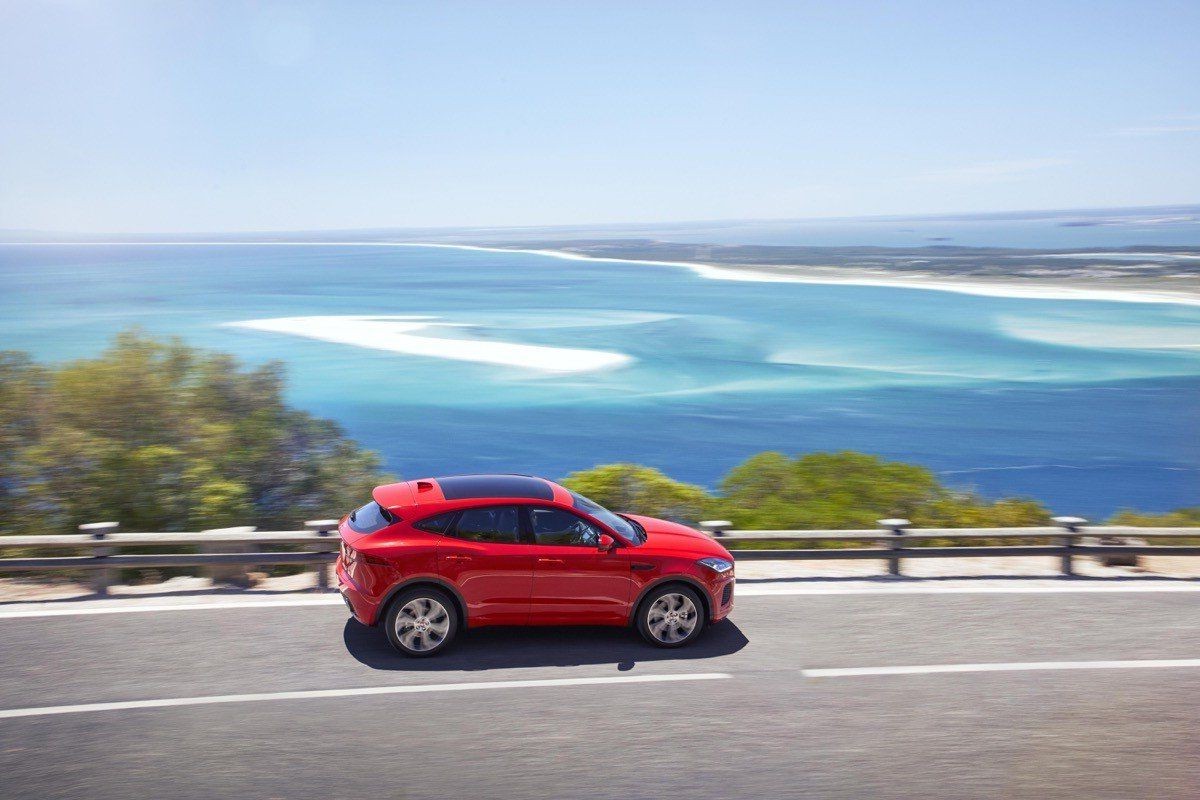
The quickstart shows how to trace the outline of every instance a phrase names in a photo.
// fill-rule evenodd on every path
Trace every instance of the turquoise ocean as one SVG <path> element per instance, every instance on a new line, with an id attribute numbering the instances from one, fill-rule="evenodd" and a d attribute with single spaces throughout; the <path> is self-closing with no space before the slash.
<path id="1" fill-rule="evenodd" d="M 235 354 L 250 364 L 276 359 L 286 363 L 292 403 L 340 422 L 351 435 L 382 454 L 391 470 L 405 477 L 484 471 L 529 472 L 554 477 L 604 462 L 649 463 L 680 479 L 713 486 L 728 469 L 756 451 L 860 450 L 927 465 L 947 483 L 996 496 L 1015 494 L 1039 498 L 1057 512 L 1100 518 L 1123 506 L 1157 511 L 1200 501 L 1200 307 L 1168 304 L 993 297 L 906 288 L 711 280 L 679 267 L 571 260 L 527 253 L 424 247 L 329 245 L 28 245 L 0 244 L 0 348 L 23 350 L 46 362 L 95 355 L 118 330 L 133 326 Z M 478 362 L 453 355 L 476 350 L 492 354 Z M 237 323 L 286 320 L 250 328 Z"/>

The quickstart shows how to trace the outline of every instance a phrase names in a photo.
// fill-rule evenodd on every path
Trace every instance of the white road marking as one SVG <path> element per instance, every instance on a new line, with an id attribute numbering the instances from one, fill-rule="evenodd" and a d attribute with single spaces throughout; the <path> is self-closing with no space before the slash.
<path id="1" fill-rule="evenodd" d="M 1200 591 L 1200 582 L 1189 583 L 1127 584 L 1096 584 L 1005 586 L 955 586 L 908 584 L 884 585 L 865 587 L 833 586 L 783 586 L 761 585 L 747 586 L 738 583 L 735 596 L 853 595 L 940 594 L 1046 594 L 1069 593 L 1128 593 L 1195 592 Z"/>
<path id="2" fill-rule="evenodd" d="M 590 678 L 513 680 L 506 681 L 366 687 L 355 688 L 158 699 L 27 708 L 0 710 L 0 719 L 123 710 L 267 701 L 315 699 L 377 695 L 504 689 L 560 687 L 617 684 L 699 681 L 724 679 L 733 677 L 727 673 L 698 673 L 690 674 L 594 677 Z"/>
<path id="3" fill-rule="evenodd" d="M 802 674 L 809 678 L 878 676 L 958 673 L 1061 670 L 1189 668 L 1200 668 L 1200 659 L 1176 659 L 1172 660 L 1122 660 L 1100 661 L 991 663 L 894 666 L 815 669 L 803 669 Z"/>
<path id="4" fill-rule="evenodd" d="M 787 586 L 738 584 L 736 597 L 847 595 L 1011 594 L 1108 593 L 1153 593 L 1200 592 L 1200 582 L 1181 583 L 1044 585 L 1040 586 L 959 586 L 904 584 L 869 586 Z M 339 595 L 326 594 L 273 599 L 222 600 L 213 602 L 169 603 L 133 599 L 113 601 L 82 600 L 51 603 L 32 603 L 0 611 L 0 619 L 11 619 L 81 615 L 234 609 L 321 606 L 345 606 Z"/>
<path id="5" fill-rule="evenodd" d="M 228 609 L 339 605 L 344 607 L 344 602 L 338 594 L 266 600 L 223 601 L 200 603 L 141 603 L 135 600 L 121 601 L 122 605 L 91 605 L 97 601 L 77 601 L 54 606 L 43 605 L 39 607 L 0 611 L 0 619 L 104 614 L 135 613 L 173 611 L 196 611 Z"/>

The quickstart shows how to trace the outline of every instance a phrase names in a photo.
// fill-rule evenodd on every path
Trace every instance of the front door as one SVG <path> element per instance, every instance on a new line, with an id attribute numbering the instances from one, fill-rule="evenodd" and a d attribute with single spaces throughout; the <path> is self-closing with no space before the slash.
<path id="1" fill-rule="evenodd" d="M 548 507 L 528 506 L 528 520 L 532 536 L 531 550 L 534 556 L 534 573 L 530 612 L 530 624 L 623 624 L 627 620 L 632 589 L 629 560 L 624 550 L 617 548 L 606 552 L 598 549 L 601 532 L 595 525 L 566 510 Z"/>
<path id="2" fill-rule="evenodd" d="M 521 541 L 521 513 L 518 505 L 477 507 L 463 510 L 437 546 L 439 573 L 458 588 L 467 606 L 468 625 L 510 624 L 522 625 L 528 622 L 534 557 L 530 545 Z"/>

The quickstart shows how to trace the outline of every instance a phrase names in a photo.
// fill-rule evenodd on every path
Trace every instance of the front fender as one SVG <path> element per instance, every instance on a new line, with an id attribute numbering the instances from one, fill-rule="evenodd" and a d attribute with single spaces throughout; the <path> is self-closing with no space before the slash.
<path id="1" fill-rule="evenodd" d="M 712 602 L 709 591 L 697 578 L 684 574 L 662 576 L 643 587 L 634 601 L 631 605 L 627 621 L 630 625 L 634 624 L 637 611 L 646 596 L 657 587 L 670 583 L 683 583 L 695 590 L 700 597 L 704 607 L 705 620 L 712 620 Z"/>

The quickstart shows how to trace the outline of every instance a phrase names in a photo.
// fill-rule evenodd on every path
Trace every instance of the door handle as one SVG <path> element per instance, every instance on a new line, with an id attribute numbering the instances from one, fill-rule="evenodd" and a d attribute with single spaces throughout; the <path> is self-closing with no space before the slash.
<path id="1" fill-rule="evenodd" d="M 459 562 L 472 560 L 470 556 L 462 555 L 444 555 L 445 560 L 450 561 L 457 561 Z"/>
<path id="2" fill-rule="evenodd" d="M 537 562 L 541 564 L 562 564 L 564 563 L 563 559 L 551 558 L 538 558 Z"/>

